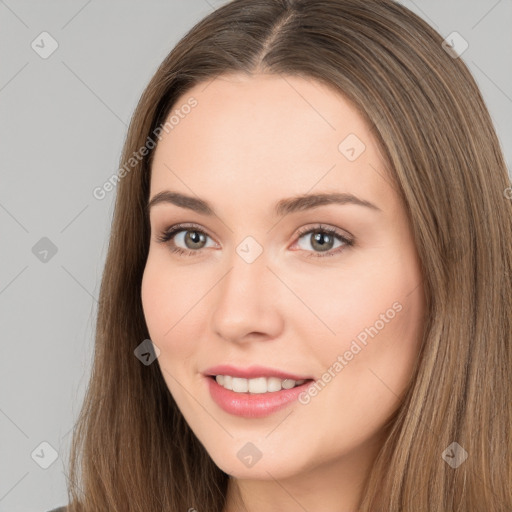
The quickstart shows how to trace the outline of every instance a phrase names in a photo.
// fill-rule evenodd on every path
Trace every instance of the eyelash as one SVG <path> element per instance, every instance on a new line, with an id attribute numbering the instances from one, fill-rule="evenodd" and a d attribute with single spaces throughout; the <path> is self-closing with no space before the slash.
<path id="1" fill-rule="evenodd" d="M 324 257 L 333 256 L 341 252 L 348 247 L 352 247 L 355 241 L 344 236 L 335 228 L 319 224 L 318 226 L 298 229 L 297 239 L 301 238 L 305 235 L 315 232 L 319 232 L 327 234 L 336 238 L 345 244 L 335 249 L 332 249 L 324 254 L 318 252 L 310 251 L 307 257 Z M 157 241 L 161 243 L 166 243 L 172 240 L 175 235 L 182 231 L 193 231 L 204 235 L 211 238 L 207 233 L 196 225 L 192 224 L 177 224 L 166 230 L 157 237 Z M 195 250 L 186 250 L 171 244 L 171 252 L 189 256 L 195 256 L 203 249 Z"/>

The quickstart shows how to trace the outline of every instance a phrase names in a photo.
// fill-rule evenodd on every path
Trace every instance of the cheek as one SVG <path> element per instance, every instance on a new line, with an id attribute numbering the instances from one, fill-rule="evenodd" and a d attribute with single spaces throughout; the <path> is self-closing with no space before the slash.
<path id="1" fill-rule="evenodd" d="M 201 295 L 199 287 L 191 287 L 179 272 L 170 272 L 169 265 L 155 258 L 148 258 L 141 285 L 141 297 L 146 323 L 151 340 L 161 350 L 157 361 L 168 389 L 182 411 L 186 413 L 194 408 L 185 389 L 187 380 L 197 371 L 195 359 L 198 349 L 200 337 L 199 332 L 195 332 L 199 324 L 193 320 L 197 309 L 194 305 Z"/>
<path id="2" fill-rule="evenodd" d="M 320 335 L 337 347 L 341 348 L 359 335 L 363 343 L 366 330 L 376 326 L 379 331 L 389 331 L 388 324 L 398 325 L 405 315 L 401 312 L 414 295 L 413 291 L 421 280 L 414 269 L 400 264 L 378 264 L 361 261 L 346 267 L 341 266 L 335 271 L 317 272 L 313 280 L 310 274 L 288 276 L 288 282 L 294 282 L 294 290 L 296 294 L 308 308 L 309 313 L 302 304 L 297 303 L 296 308 L 298 315 L 297 321 L 302 325 L 307 320 L 308 324 L 315 329 L 316 334 L 311 333 L 311 339 L 315 339 Z M 407 312 L 408 316 L 414 312 Z"/>
<path id="3" fill-rule="evenodd" d="M 195 324 L 191 320 L 194 314 L 194 305 L 201 295 L 199 288 L 192 287 L 181 279 L 179 273 L 166 270 L 169 266 L 159 262 L 156 258 L 148 259 L 141 285 L 141 299 L 146 323 L 151 340 L 159 347 L 161 353 L 158 359 L 160 364 L 173 369 L 194 353 L 195 346 L 194 341 L 199 339 L 191 330 Z"/>
<path id="4" fill-rule="evenodd" d="M 421 274 L 413 256 L 405 252 L 398 254 L 390 249 L 380 253 L 378 258 L 361 259 L 340 269 L 333 279 L 333 273 L 317 274 L 313 288 L 310 277 L 301 277 L 301 285 L 295 289 L 317 318 L 306 314 L 297 323 L 309 331 L 303 331 L 304 339 L 315 340 L 314 350 L 325 369 L 332 368 L 332 372 L 346 377 L 334 380 L 339 382 L 346 378 L 357 381 L 361 400 L 368 397 L 367 393 L 374 383 L 386 393 L 386 385 L 398 393 L 404 388 L 409 378 L 419 350 L 423 324 L 424 302 Z M 309 321 L 305 322 L 304 317 L 309 316 Z M 311 327 L 315 326 L 316 336 Z M 384 383 L 379 381 L 380 376 Z"/>
<path id="5" fill-rule="evenodd" d="M 353 444 L 357 444 L 377 434 L 387 420 L 399 405 L 401 396 L 408 386 L 419 351 L 422 329 L 422 288 L 418 288 L 399 303 L 394 301 L 398 295 L 392 291 L 379 297 L 355 295 L 353 305 L 344 307 L 344 313 L 335 325 L 337 336 L 323 336 L 321 350 L 316 350 L 316 355 L 321 361 L 325 371 L 319 378 L 317 390 L 302 398 L 307 411 L 303 422 L 310 422 L 311 429 L 323 418 L 326 426 L 325 438 L 342 440 L 350 439 Z M 333 441 L 330 450 L 335 444 L 346 441 Z"/>

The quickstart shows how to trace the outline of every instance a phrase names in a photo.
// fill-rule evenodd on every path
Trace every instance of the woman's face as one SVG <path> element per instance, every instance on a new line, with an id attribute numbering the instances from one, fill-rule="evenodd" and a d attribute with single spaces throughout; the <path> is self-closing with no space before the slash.
<path id="1" fill-rule="evenodd" d="M 167 385 L 185 419 L 217 465 L 227 473 L 241 479 L 278 479 L 334 467 L 349 480 L 367 471 L 382 440 L 383 427 L 406 390 L 420 346 L 424 308 L 422 278 L 419 261 L 404 208 L 392 184 L 373 136 L 361 117 L 342 96 L 323 85 L 297 77 L 229 75 L 195 87 L 181 97 L 172 109 L 174 117 L 158 143 L 152 167 L 150 198 L 167 191 L 191 198 L 156 202 L 150 209 L 151 241 L 142 284 L 142 302 L 150 337 L 160 351 L 157 361 Z M 258 365 L 309 380 L 297 391 L 245 392 L 244 371 Z M 255 370 L 251 390 L 262 391 L 264 384 L 282 384 L 269 370 Z M 232 375 L 224 381 L 236 390 L 222 389 L 207 373 Z M 157 239 L 180 222 L 186 225 L 164 243 Z M 208 371 L 216 365 L 230 365 L 236 368 Z M 311 195 L 321 197 L 298 202 L 297 198 Z"/>

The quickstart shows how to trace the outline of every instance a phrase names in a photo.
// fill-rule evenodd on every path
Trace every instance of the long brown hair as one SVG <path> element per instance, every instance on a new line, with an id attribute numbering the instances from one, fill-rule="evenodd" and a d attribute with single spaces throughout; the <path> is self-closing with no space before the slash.
<path id="1" fill-rule="evenodd" d="M 390 173 L 405 204 L 423 269 L 426 306 L 423 342 L 411 384 L 398 409 L 367 481 L 359 511 L 413 512 L 501 512 L 512 510 L 510 431 L 512 415 L 512 202 L 504 191 L 510 186 L 503 154 L 489 114 L 475 81 L 462 60 L 444 50 L 442 37 L 417 15 L 391 0 L 233 0 L 215 11 L 194 26 L 166 57 L 142 95 L 132 119 L 122 154 L 111 236 L 101 285 L 92 376 L 73 434 L 69 472 L 69 510 L 73 512 L 150 512 L 195 510 L 221 512 L 225 503 L 228 475 L 217 467 L 189 428 L 167 388 L 158 364 L 143 365 L 133 352 L 149 336 L 141 304 L 141 282 L 149 247 L 150 229 L 146 209 L 153 149 L 139 159 L 140 151 L 191 87 L 226 73 L 265 73 L 301 76 L 328 84 L 350 101 L 371 126 L 387 160 Z M 456 468 L 447 462 L 455 449 L 467 452 L 467 459 Z"/>

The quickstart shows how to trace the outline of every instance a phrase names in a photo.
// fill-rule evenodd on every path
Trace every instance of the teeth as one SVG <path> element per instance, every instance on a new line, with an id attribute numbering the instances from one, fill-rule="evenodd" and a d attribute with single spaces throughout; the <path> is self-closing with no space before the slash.
<path id="1" fill-rule="evenodd" d="M 305 382 L 305 379 L 295 381 L 292 379 L 282 379 L 274 377 L 261 377 L 249 379 L 234 377 L 226 375 L 217 375 L 215 378 L 217 383 L 226 389 L 241 393 L 250 393 L 257 394 L 280 391 L 282 389 L 290 389 Z"/>

